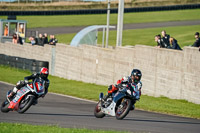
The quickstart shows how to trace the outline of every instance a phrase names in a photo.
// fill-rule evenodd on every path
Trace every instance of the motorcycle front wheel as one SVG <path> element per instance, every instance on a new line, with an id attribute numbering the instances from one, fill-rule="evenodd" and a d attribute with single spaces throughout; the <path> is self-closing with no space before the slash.
<path id="1" fill-rule="evenodd" d="M 35 98 L 35 96 L 31 95 L 25 95 L 22 99 L 19 104 L 19 107 L 17 111 L 19 113 L 23 113 L 27 111 L 33 103 Z"/>
<path id="2" fill-rule="evenodd" d="M 9 104 L 8 100 L 6 100 L 2 103 L 1 108 L 1 112 L 6 113 L 7 113 L 11 110 L 8 108 Z"/>
<path id="3" fill-rule="evenodd" d="M 129 99 L 123 99 L 118 107 L 117 106 L 116 113 L 116 119 L 121 120 L 125 117 L 127 117 L 125 116 L 129 113 L 131 105 L 131 100 Z"/>
<path id="4" fill-rule="evenodd" d="M 95 107 L 94 112 L 95 117 L 98 118 L 102 118 L 106 115 L 102 112 L 101 111 L 101 101 L 99 101 Z"/>

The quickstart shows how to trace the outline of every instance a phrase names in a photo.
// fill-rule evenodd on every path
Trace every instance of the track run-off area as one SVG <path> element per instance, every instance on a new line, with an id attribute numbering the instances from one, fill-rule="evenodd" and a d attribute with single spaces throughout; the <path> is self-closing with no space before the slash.
<path id="1" fill-rule="evenodd" d="M 82 128 L 102 130 L 109 130 L 126 131 L 135 132 L 168 133 L 199 133 L 200 129 L 200 120 L 196 119 L 187 118 L 162 114 L 138 110 L 137 109 L 132 111 L 122 120 L 118 120 L 114 117 L 106 116 L 100 119 L 96 118 L 93 114 L 93 112 L 96 102 L 62 95 L 58 94 L 48 93 L 44 98 L 40 98 L 37 105 L 31 107 L 28 111 L 23 114 L 19 114 L 15 112 L 4 113 L 0 112 L 0 122 L 20 123 L 24 123 L 36 125 L 57 125 L 61 127 L 68 128 Z M 7 91 L 13 88 L 13 85 L 1 82 L 0 83 L 0 104 L 5 100 Z"/>

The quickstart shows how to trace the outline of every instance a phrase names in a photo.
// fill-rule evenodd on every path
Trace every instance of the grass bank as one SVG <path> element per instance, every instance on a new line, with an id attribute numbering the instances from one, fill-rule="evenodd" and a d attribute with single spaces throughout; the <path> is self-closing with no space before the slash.
<path id="1" fill-rule="evenodd" d="M 26 20 L 28 23 L 28 28 L 45 27 L 54 27 L 73 26 L 79 26 L 98 25 L 105 25 L 107 21 L 107 15 L 105 14 L 93 14 L 91 15 L 65 15 L 45 16 L 17 16 L 18 21 L 19 20 Z M 200 19 L 200 9 L 193 9 L 191 10 L 185 10 L 169 11 L 149 12 L 126 13 L 124 15 L 124 24 L 135 23 L 140 23 L 159 22 L 175 21 L 192 20 L 196 20 Z M 117 14 L 111 14 L 110 17 L 110 24 L 112 25 L 117 24 Z M 0 16 L 0 19 L 5 19 L 8 17 L 6 16 Z"/>
<path id="2" fill-rule="evenodd" d="M 23 133 L 21 132 L 26 133 L 129 133 L 127 132 L 111 131 L 95 130 L 84 129 L 72 128 L 62 128 L 57 126 L 43 125 L 44 126 L 39 125 L 35 126 L 37 125 L 24 124 L 14 123 L 0 123 L 0 133 Z"/>
<path id="3" fill-rule="evenodd" d="M 156 46 L 157 44 L 154 40 L 155 35 L 160 34 L 162 30 L 166 30 L 168 35 L 169 33 L 170 35 L 178 40 L 178 44 L 183 48 L 184 46 L 188 46 L 193 44 L 195 40 L 194 35 L 194 33 L 198 31 L 199 28 L 200 30 L 200 25 L 195 25 L 193 26 L 182 26 L 170 27 L 154 28 L 140 29 L 128 30 L 124 30 L 123 33 L 123 37 L 122 44 L 123 46 L 128 45 L 134 45 L 139 44 L 151 46 Z M 76 34 L 74 33 L 72 34 L 64 34 L 56 35 L 60 43 L 70 44 L 71 41 Z M 109 46 L 116 46 L 116 36 L 117 32 L 115 31 L 110 31 L 109 36 Z M 102 42 L 102 32 L 99 32 L 98 35 L 98 44 L 101 44 Z"/>
<path id="4" fill-rule="evenodd" d="M 191 103 L 184 100 L 174 100 L 164 97 L 159 97 L 155 98 L 150 96 L 142 95 L 140 100 L 136 104 L 136 109 L 140 109 L 162 113 L 177 115 L 187 117 L 196 118 L 200 119 L 200 105 Z M 97 101 L 98 99 L 99 93 L 102 92 L 106 93 L 107 89 L 107 86 L 104 86 L 87 83 L 71 80 L 69 80 L 53 76 L 49 76 L 50 82 L 50 86 L 49 91 L 64 94 L 71 95 L 73 96 Z M 31 74 L 29 71 L 25 71 L 5 66 L 0 66 L 0 81 L 2 81 L 14 84 L 19 80 L 23 80 L 23 76 L 24 77 L 28 75 Z"/>

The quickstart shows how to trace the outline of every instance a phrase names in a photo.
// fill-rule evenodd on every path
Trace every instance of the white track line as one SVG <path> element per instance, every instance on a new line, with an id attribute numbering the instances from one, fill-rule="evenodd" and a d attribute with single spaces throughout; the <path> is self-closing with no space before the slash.
<path id="1" fill-rule="evenodd" d="M 61 94 L 50 92 L 50 94 L 52 94 L 60 96 L 72 98 L 78 100 L 89 102 L 94 103 L 98 103 L 95 101 L 89 100 L 76 97 L 68 95 Z"/>

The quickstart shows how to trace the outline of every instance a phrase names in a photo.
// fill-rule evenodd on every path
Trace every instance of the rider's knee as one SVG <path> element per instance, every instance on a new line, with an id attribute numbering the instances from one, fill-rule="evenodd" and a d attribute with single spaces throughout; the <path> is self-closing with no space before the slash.
<path id="1" fill-rule="evenodd" d="M 14 94 L 15 92 L 16 94 L 18 90 L 15 86 L 13 89 Z"/>

